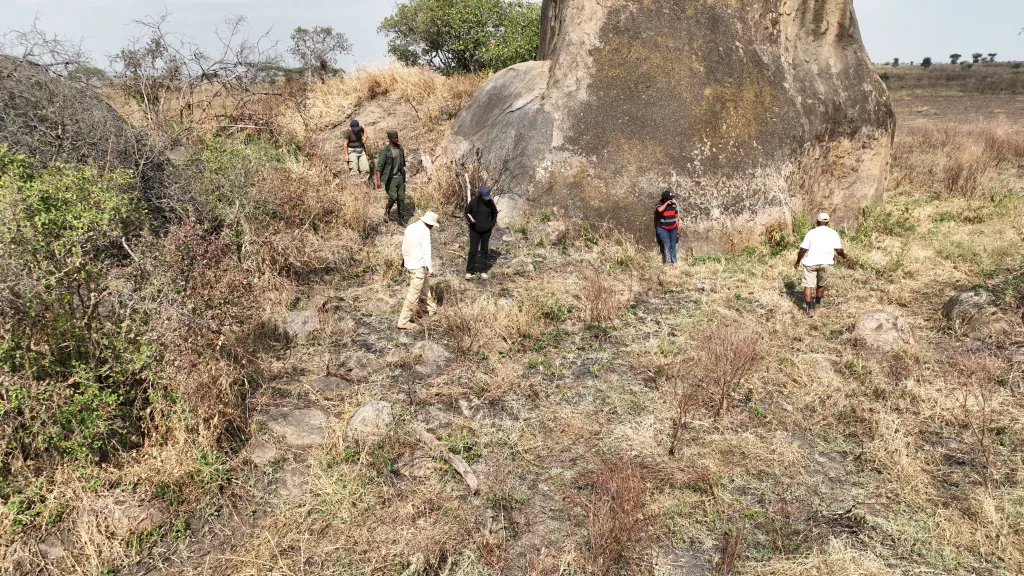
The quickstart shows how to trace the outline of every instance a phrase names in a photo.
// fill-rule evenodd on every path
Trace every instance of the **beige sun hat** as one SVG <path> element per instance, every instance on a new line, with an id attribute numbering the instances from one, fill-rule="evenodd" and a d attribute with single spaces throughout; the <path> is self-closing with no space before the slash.
<path id="1" fill-rule="evenodd" d="M 429 211 L 421 217 L 421 221 L 430 226 L 434 227 L 438 226 L 438 216 L 434 211 Z"/>
<path id="2" fill-rule="evenodd" d="M 830 217 L 829 213 L 825 212 L 823 212 L 818 215 L 817 220 L 819 222 L 827 223 L 830 222 Z"/>

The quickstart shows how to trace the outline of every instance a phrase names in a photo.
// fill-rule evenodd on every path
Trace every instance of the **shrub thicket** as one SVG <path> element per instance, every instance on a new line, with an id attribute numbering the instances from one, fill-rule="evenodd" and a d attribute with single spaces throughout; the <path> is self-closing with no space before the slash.
<path id="1" fill-rule="evenodd" d="M 143 389 L 151 380 L 150 366 L 156 353 L 152 342 L 131 328 L 133 311 L 109 309 L 107 297 L 111 289 L 107 281 L 111 269 L 128 256 L 122 240 L 137 233 L 146 214 L 131 184 L 131 174 L 123 171 L 104 174 L 91 167 L 56 165 L 43 168 L 34 160 L 0 146 L 0 208 L 5 216 L 0 221 L 0 280 L 5 288 L 0 305 L 4 321 L 0 328 L 0 368 L 7 374 L 20 375 L 23 383 L 3 389 L 3 419 L 15 429 L 4 450 L 10 450 L 12 441 L 25 454 L 48 451 L 77 456 L 94 455 L 111 441 L 123 443 L 133 427 L 126 412 L 136 402 L 131 391 Z M 31 387 L 26 382 L 46 383 Z"/>

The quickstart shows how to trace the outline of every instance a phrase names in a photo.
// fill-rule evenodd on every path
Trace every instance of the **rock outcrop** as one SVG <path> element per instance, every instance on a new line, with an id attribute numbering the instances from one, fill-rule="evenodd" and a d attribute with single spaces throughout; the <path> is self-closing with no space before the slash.
<path id="1" fill-rule="evenodd" d="M 942 316 L 948 321 L 956 332 L 967 338 L 980 341 L 1005 339 L 1011 335 L 1017 327 L 1015 322 L 1001 312 L 996 305 L 996 299 L 992 293 L 982 289 L 970 289 L 957 294 L 946 303 L 942 310 Z"/>
<path id="2" fill-rule="evenodd" d="M 910 345 L 915 342 L 912 329 L 905 319 L 890 312 L 878 309 L 865 311 L 859 318 L 853 333 L 862 340 L 868 347 L 883 351 L 890 351 Z"/>
<path id="3" fill-rule="evenodd" d="M 683 218 L 683 243 L 697 252 L 726 249 L 757 241 L 767 225 L 792 222 L 792 215 L 828 209 L 840 225 L 855 220 L 864 205 L 882 200 L 896 120 L 884 85 L 872 69 L 861 39 L 851 0 L 675 0 L 660 2 L 633 0 L 544 0 L 540 60 L 514 66 L 489 79 L 455 120 L 445 144 L 448 154 L 461 164 L 478 166 L 495 186 L 506 218 L 536 204 L 561 209 L 567 216 L 607 222 L 647 237 L 652 225 L 652 207 L 662 187 L 671 186 L 678 191 Z"/>

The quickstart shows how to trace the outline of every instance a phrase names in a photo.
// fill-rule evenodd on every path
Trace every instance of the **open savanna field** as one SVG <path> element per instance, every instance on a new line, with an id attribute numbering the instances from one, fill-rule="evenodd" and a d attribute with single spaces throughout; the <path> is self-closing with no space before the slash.
<path id="1" fill-rule="evenodd" d="M 191 261 L 203 263 L 183 285 L 189 302 L 164 301 L 156 337 L 174 343 L 178 360 L 161 361 L 162 395 L 146 414 L 174 423 L 154 428 L 134 450 L 98 460 L 19 461 L 6 481 L 0 572 L 5 574 L 362 575 L 748 574 L 769 575 L 1019 574 L 1024 571 L 1024 349 L 1021 315 L 1024 277 L 1024 94 L 981 94 L 891 78 L 899 124 L 886 201 L 865 211 L 858 227 L 842 230 L 851 260 L 838 264 L 826 303 L 813 318 L 803 314 L 795 247 L 809 223 L 805 216 L 765 230 L 763 242 L 730 254 L 697 256 L 664 269 L 651 239 L 634 240 L 598 224 L 569 220 L 555 211 L 538 211 L 495 233 L 490 280 L 465 282 L 464 193 L 443 167 L 425 163 L 409 185 L 419 213 L 435 208 L 443 218 L 434 235 L 440 313 L 409 334 L 393 328 L 407 287 L 400 266 L 401 229 L 382 220 L 383 195 L 348 174 L 331 154 L 331 132 L 355 115 L 379 143 L 387 126 L 401 127 L 411 150 L 431 152 L 481 78 L 446 79 L 417 69 L 364 70 L 314 86 L 295 107 L 275 108 L 265 136 L 208 135 L 179 155 L 181 168 L 196 167 L 193 197 L 207 198 L 220 226 L 203 226 L 201 213 L 164 235 L 141 238 L 124 267 L 173 284 Z M 373 435 L 349 425 L 352 415 L 372 402 L 387 402 L 392 414 Z M 894 320 L 890 340 L 856 328 L 865 312 L 882 310 Z M 186 331 L 178 324 L 191 313 L 217 324 Z M 975 290 L 961 306 L 944 308 L 954 295 Z M 469 480 L 451 465 L 455 455 L 472 470 Z M 117 281 L 144 284 L 126 271 Z"/>

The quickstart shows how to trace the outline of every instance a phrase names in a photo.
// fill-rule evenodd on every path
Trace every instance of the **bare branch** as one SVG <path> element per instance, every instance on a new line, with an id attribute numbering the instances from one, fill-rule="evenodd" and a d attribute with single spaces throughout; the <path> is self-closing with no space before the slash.
<path id="1" fill-rule="evenodd" d="M 25 30 L 9 30 L 0 37 L 0 53 L 9 55 L 28 63 L 47 69 L 50 73 L 69 78 L 76 69 L 91 65 L 91 60 L 81 41 L 75 42 L 65 37 L 45 32 L 40 26 L 41 16 L 37 13 L 31 26 Z"/>

